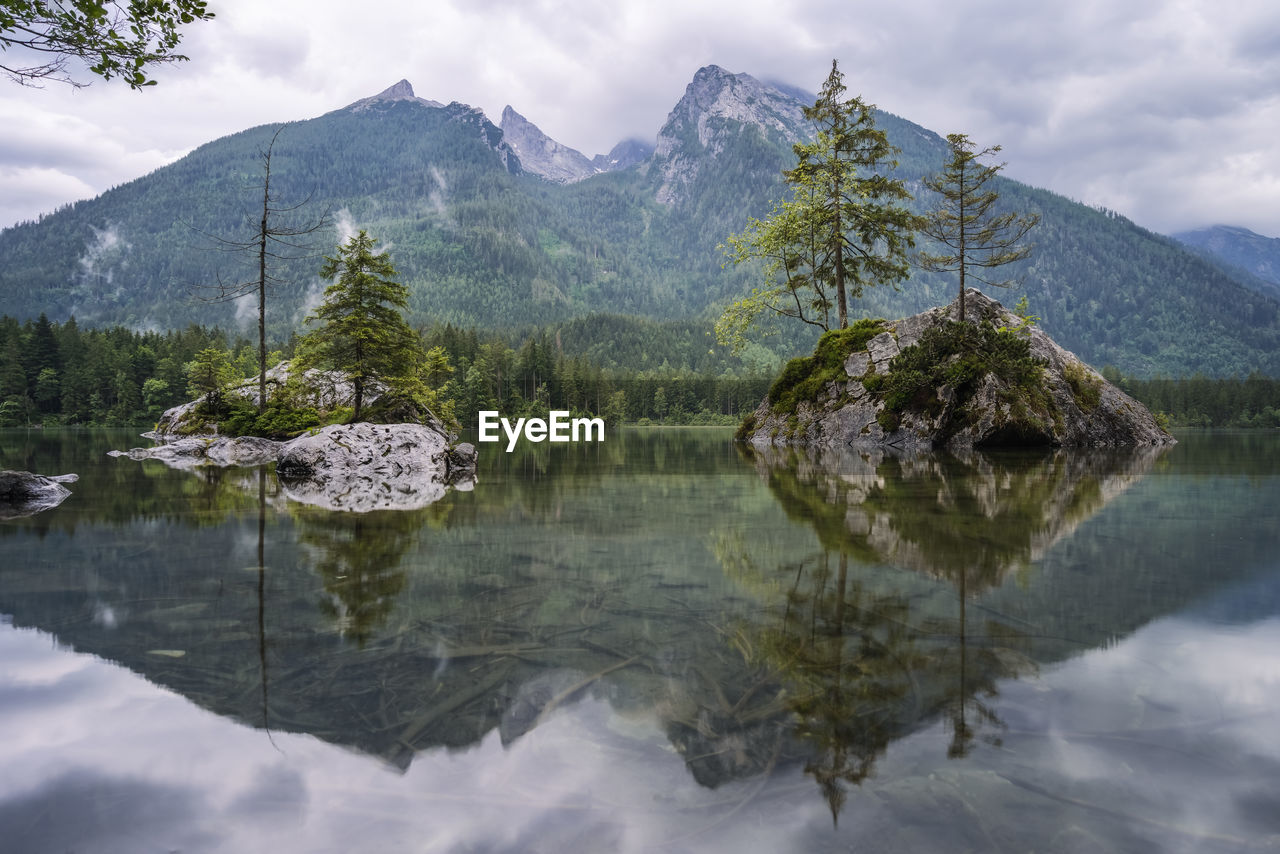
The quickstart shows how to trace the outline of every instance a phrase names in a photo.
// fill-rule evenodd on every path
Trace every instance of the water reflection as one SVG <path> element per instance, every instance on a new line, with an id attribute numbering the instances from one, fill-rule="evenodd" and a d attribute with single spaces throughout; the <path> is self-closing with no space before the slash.
<path id="1" fill-rule="evenodd" d="M 355 642 L 362 647 L 383 628 L 407 582 L 406 570 L 401 564 L 402 558 L 423 530 L 442 526 L 448 518 L 449 506 L 418 512 L 390 511 L 354 514 L 317 511 L 306 506 L 292 511 L 299 541 L 310 556 L 309 566 L 321 577 L 326 595 L 320 600 L 319 609 L 333 624 L 341 636 Z"/>
<path id="2" fill-rule="evenodd" d="M 997 745 L 1004 725 L 991 703 L 1000 680 L 1036 671 L 1025 639 L 1025 623 L 980 610 L 975 624 L 969 602 L 1021 573 L 1024 581 L 1033 561 L 1149 472 L 1161 451 L 989 456 L 984 454 L 890 456 L 825 449 L 753 449 L 742 449 L 790 517 L 813 527 L 821 548 L 807 557 L 789 556 L 777 566 L 761 561 L 743 538 L 721 538 L 717 552 L 727 572 L 770 594 L 769 617 L 742 630 L 758 638 L 759 654 L 779 680 L 797 721 L 794 735 L 808 743 L 811 754 L 804 767 L 821 789 L 836 820 L 847 798 L 848 786 L 861 784 L 891 742 L 936 717 L 945 717 L 953 733 L 946 752 L 951 759 L 967 756 L 981 733 Z M 900 577 L 903 570 L 937 580 L 952 591 L 949 597 Z"/>
<path id="3" fill-rule="evenodd" d="M 376 815 L 387 839 L 424 826 L 386 819 L 429 789 L 437 848 L 532 849 L 529 839 L 558 840 L 566 849 L 827 850 L 875 841 L 880 850 L 935 849 L 954 830 L 976 849 L 1044 849 L 1054 834 L 1021 816 L 1068 808 L 1086 833 L 1112 833 L 1124 821 L 1065 803 L 1119 802 L 1062 775 L 1117 772 L 1089 749 L 1129 719 L 1163 745 L 1162 727 L 1195 717 L 1166 676 L 1141 675 L 1139 689 L 1123 683 L 1135 668 L 1124 649 L 1154 661 L 1205 628 L 1169 630 L 1166 651 L 1127 640 L 1170 613 L 1274 615 L 1278 585 L 1239 586 L 1275 568 L 1280 479 L 1229 449 L 1221 467 L 1205 444 L 1183 441 L 1161 460 L 1043 456 L 891 459 L 742 456 L 719 436 L 655 431 L 594 448 L 491 455 L 475 489 L 405 513 L 338 514 L 284 500 L 265 468 L 194 476 L 145 464 L 132 510 L 117 494 L 82 492 L 48 518 L 0 524 L 0 612 L 173 690 L 172 696 L 136 680 L 129 692 L 181 697 L 230 721 L 216 743 L 234 743 L 239 780 L 299 760 L 312 799 L 346 785 L 342 799 Z M 150 721 L 115 719 L 90 770 L 143 764 Z M 42 791 L 53 800 L 112 788 L 41 773 L 0 791 L 0 822 Z M 312 842 L 327 824 L 303 794 L 274 819 L 305 815 Z M 1235 785 L 1241 807 L 1260 828 L 1266 800 L 1253 786 Z M 212 725 L 187 710 L 169 742 L 203 738 Z M 220 804 L 240 803 L 242 791 L 211 779 L 192 784 Z M 106 484 L 122 467 L 80 460 L 83 479 Z M 1264 664 L 1259 658 L 1245 676 L 1217 675 L 1240 692 Z M 41 701 L 67 717 L 78 701 L 73 694 Z M 0 684 L 0 717 L 24 703 Z M 1108 661 L 1117 675 L 1091 684 L 1093 661 Z M 185 771 L 136 777 L 173 788 Z M 930 829 L 930 804 L 947 804 L 947 821 Z M 755 840 L 755 815 L 769 816 L 772 835 Z M 1268 710 L 1270 694 L 1230 708 Z M 1091 704 L 1122 723 L 1091 723 Z M 31 734 L 37 715 L 6 731 Z M 300 732 L 348 749 L 332 753 Z M 62 762 L 53 746 L 37 762 Z M 1214 648 L 1239 656 L 1229 639 Z"/>
<path id="4" fill-rule="evenodd" d="M 975 594 L 1000 584 L 1044 555 L 1045 551 L 1145 475 L 1168 449 L 1152 448 L 1034 452 L 890 455 L 825 449 L 755 449 L 743 445 L 742 453 L 752 460 L 789 517 L 811 524 L 825 547 L 865 561 L 909 568 L 953 582 Z"/>

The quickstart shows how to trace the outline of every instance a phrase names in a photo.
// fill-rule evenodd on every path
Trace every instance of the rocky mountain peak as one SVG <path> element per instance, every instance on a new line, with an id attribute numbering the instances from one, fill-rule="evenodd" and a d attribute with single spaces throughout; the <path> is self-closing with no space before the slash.
<path id="1" fill-rule="evenodd" d="M 640 163 L 652 155 L 654 151 L 654 144 L 645 141 L 636 139 L 628 139 L 619 143 L 606 155 L 596 155 L 591 162 L 601 171 L 611 171 L 625 169 Z"/>
<path id="2" fill-rule="evenodd" d="M 531 122 L 508 105 L 503 109 L 500 124 L 506 142 L 516 153 L 524 169 L 559 184 L 573 183 L 601 171 L 583 154 L 550 138 Z"/>
<path id="3" fill-rule="evenodd" d="M 407 79 L 402 79 L 386 89 L 374 97 L 380 100 L 394 100 L 415 98 L 415 96 L 412 86 Z"/>
<path id="4" fill-rule="evenodd" d="M 440 108 L 445 105 L 435 101 L 417 97 L 412 86 L 406 78 L 401 80 L 377 94 L 360 100 L 348 106 L 347 109 L 359 112 L 365 110 L 378 103 L 401 101 L 413 101 L 432 108 Z"/>
<path id="5" fill-rule="evenodd" d="M 744 73 L 734 74 L 716 65 L 709 65 L 699 69 L 659 133 L 655 153 L 660 163 L 662 181 L 656 198 L 662 203 L 672 204 L 679 200 L 682 191 L 696 176 L 706 158 L 715 158 L 744 126 L 756 126 L 768 137 L 789 145 L 811 137 L 810 125 L 803 115 L 803 104 L 795 98 Z"/>
<path id="6" fill-rule="evenodd" d="M 538 127 L 508 105 L 504 108 L 500 123 L 506 142 L 515 151 L 524 169 L 555 183 L 566 184 L 577 182 L 595 174 L 627 168 L 647 158 L 652 151 L 652 146 L 635 140 L 628 140 L 618 144 L 608 155 L 598 155 L 590 159 L 575 149 L 557 142 L 541 131 Z"/>

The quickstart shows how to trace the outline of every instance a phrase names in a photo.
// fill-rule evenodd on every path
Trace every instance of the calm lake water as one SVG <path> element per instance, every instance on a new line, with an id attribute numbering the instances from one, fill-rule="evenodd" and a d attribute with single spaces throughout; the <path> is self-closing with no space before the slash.
<path id="1" fill-rule="evenodd" d="M 823 852 L 1129 852 L 1280 851 L 1280 435 L 1190 434 L 1168 452 L 1009 454 L 903 459 L 800 453 L 749 454 L 719 429 L 612 432 L 602 445 L 527 446 L 510 455 L 484 447 L 477 485 L 418 510 L 339 514 L 289 500 L 268 468 L 182 471 L 105 454 L 142 443 L 125 431 L 0 432 L 0 467 L 81 475 L 60 508 L 0 525 L 0 849 L 15 852 Z"/>

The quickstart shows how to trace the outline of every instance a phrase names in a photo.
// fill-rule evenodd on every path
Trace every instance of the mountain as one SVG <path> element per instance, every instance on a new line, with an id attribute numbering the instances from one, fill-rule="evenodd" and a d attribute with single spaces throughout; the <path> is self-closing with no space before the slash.
<path id="1" fill-rule="evenodd" d="M 371 109 L 386 102 L 397 101 L 412 101 L 433 108 L 443 108 L 445 105 L 438 102 L 416 96 L 412 87 L 408 80 L 402 79 L 376 95 L 361 99 L 345 108 L 355 112 Z"/>
<path id="2" fill-rule="evenodd" d="M 597 167 L 598 171 L 611 171 L 628 168 L 644 161 L 652 155 L 654 150 L 654 144 L 637 139 L 629 139 L 618 143 L 605 155 L 596 155 L 592 160 L 593 165 Z"/>
<path id="3" fill-rule="evenodd" d="M 552 139 L 508 104 L 504 109 L 499 125 L 507 142 L 519 157 L 524 170 L 540 176 L 554 183 L 563 184 L 573 183 L 600 173 L 626 169 L 643 161 L 653 152 L 653 145 L 637 140 L 626 140 L 617 144 L 607 155 L 596 155 L 590 159 L 578 151 Z"/>
<path id="4" fill-rule="evenodd" d="M 754 131 L 763 145 L 773 148 L 790 146 L 811 136 L 810 127 L 803 115 L 801 102 L 745 74 L 732 74 L 713 64 L 699 70 L 659 132 L 651 170 L 661 176 L 656 195 L 658 202 L 671 205 L 684 201 L 704 166 L 738 152 L 732 150 L 746 132 Z"/>
<path id="5" fill-rule="evenodd" d="M 504 108 L 499 125 L 507 142 L 520 157 L 523 168 L 556 183 L 565 184 L 575 182 L 603 171 L 591 160 L 576 150 L 557 142 L 544 134 L 537 126 L 530 122 L 508 105 Z"/>
<path id="6" fill-rule="evenodd" d="M 630 316 L 698 325 L 702 342 L 722 307 L 759 284 L 758 269 L 726 266 L 719 245 L 787 193 L 780 173 L 794 163 L 793 143 L 811 133 L 795 93 L 715 66 L 700 68 L 656 136 L 656 146 L 624 141 L 602 162 L 558 144 L 510 108 L 496 126 L 478 108 L 418 98 L 406 80 L 331 113 L 286 125 L 275 145 L 271 189 L 283 205 L 306 202 L 298 216 L 330 211 L 336 228 L 317 241 L 315 256 L 272 268 L 280 284 L 268 304 L 268 327 L 280 339 L 296 329 L 323 291 L 318 262 L 353 227 L 367 228 L 388 250 L 410 292 L 410 320 L 492 328 L 585 324 L 592 315 Z M 172 164 L 100 195 L 0 233 L 0 313 L 22 318 L 76 316 L 81 325 L 121 323 L 137 328 L 176 328 L 195 322 L 229 326 L 250 318 L 249 305 L 206 304 L 193 296 L 196 286 L 252 276 L 251 258 L 223 252 L 216 238 L 245 239 L 260 216 L 260 153 L 280 125 L 265 125 L 210 142 Z M 1033 256 L 1010 270 L 1025 281 L 1019 293 L 992 293 L 1008 303 L 1025 294 L 1046 333 L 1095 366 L 1113 365 L 1132 375 L 1280 373 L 1280 303 L 1220 265 L 1120 217 L 1002 177 L 998 184 L 1004 209 L 1040 214 Z M 923 211 L 933 204 L 920 180 L 940 169 L 948 150 L 939 134 L 881 110 L 876 120 L 899 150 L 897 169 Z M 901 317 L 951 301 L 956 282 L 940 274 L 917 273 L 899 289 L 868 288 L 852 316 Z M 750 359 L 761 364 L 813 349 L 812 331 L 797 326 L 752 348 Z M 655 350 L 635 366 L 660 366 L 669 355 Z"/>
<path id="7" fill-rule="evenodd" d="M 1172 235 L 1175 240 L 1214 260 L 1259 292 L 1274 298 L 1280 298 L 1280 239 L 1266 237 L 1243 227 L 1216 225 Z"/>

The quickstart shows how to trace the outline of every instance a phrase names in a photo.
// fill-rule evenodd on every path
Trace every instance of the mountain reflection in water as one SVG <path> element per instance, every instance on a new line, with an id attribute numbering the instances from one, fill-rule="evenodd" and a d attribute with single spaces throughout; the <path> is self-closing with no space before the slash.
<path id="1" fill-rule="evenodd" d="M 881 850 L 924 850 L 972 832 L 980 850 L 1040 848 L 1050 836 L 1101 841 L 1182 839 L 1187 828 L 1153 812 L 1151 793 L 1098 795 L 1080 782 L 1115 770 L 1080 745 L 1120 739 L 1195 741 L 1205 683 L 1229 678 L 1203 659 L 1183 674 L 1186 690 L 1172 697 L 1149 672 L 1127 686 L 1136 665 L 1114 657 L 1144 638 L 1191 635 L 1226 652 L 1233 645 L 1201 626 L 1161 618 L 1181 612 L 1276 614 L 1276 454 L 1230 454 L 1225 462 L 1186 440 L 1169 453 L 890 458 L 740 451 L 715 432 L 630 432 L 594 448 L 540 449 L 484 460 L 477 487 L 414 511 L 338 514 L 284 500 L 267 469 L 190 474 L 127 461 L 80 462 L 81 489 L 52 515 L 0 526 L 0 611 L 74 649 L 120 664 L 220 716 L 268 730 L 280 753 L 175 711 L 174 736 L 233 742 L 245 765 L 273 769 L 283 791 L 311 793 L 263 803 L 320 840 L 317 792 L 337 786 L 362 803 L 376 790 L 392 804 L 423 787 L 467 805 L 463 815 L 443 819 L 429 850 L 519 848 L 723 850 L 768 816 L 777 824 L 743 850 L 817 849 L 876 839 Z M 0 824 L 43 791 L 119 791 L 107 765 L 84 760 L 82 774 L 56 781 L 45 772 L 0 787 Z M 1275 686 L 1265 684 L 1212 730 L 1223 751 L 1275 716 Z M 1277 758 L 1229 779 L 1234 808 L 1264 830 L 1268 795 L 1253 780 L 1276 781 Z M 0 713 L 20 732 L 40 725 L 14 697 L 34 677 L 20 669 L 0 675 Z M 304 733 L 378 757 L 399 776 L 384 781 L 294 735 Z M 129 466 L 146 473 L 132 514 L 117 494 L 99 503 L 93 491 Z M 1014 831 L 1001 824 L 1015 809 L 1046 809 L 1069 823 Z M 44 761 L 65 769 L 71 756 L 50 748 L 0 752 L 0 765 Z M 191 850 L 230 850 L 228 830 L 183 839 Z M 372 813 L 391 840 L 413 823 L 385 806 Z M 232 785 L 197 774 L 187 784 L 229 804 Z M 870 837 L 887 815 L 901 816 L 911 826 Z M 98 671 L 81 658 L 32 670 Z M 477 820 L 511 806 L 505 830 Z M 146 751 L 145 740 L 115 732 L 123 750 Z M 1129 722 L 1111 730 L 1100 724 L 1114 706 Z M 1265 659 L 1243 659 L 1241 680 L 1265 668 Z M 1143 820 L 1126 822 L 1126 798 L 1143 805 Z M 1221 816 L 1205 838 L 1231 837 Z M 1264 621 L 1246 631 L 1255 640 L 1275 631 Z M 51 693 L 45 703 L 67 716 L 72 711 Z M 1280 753 L 1265 737 L 1248 750 Z M 1150 762 L 1118 750 L 1135 769 Z M 4 642 L 26 649 L 28 633 Z"/>

